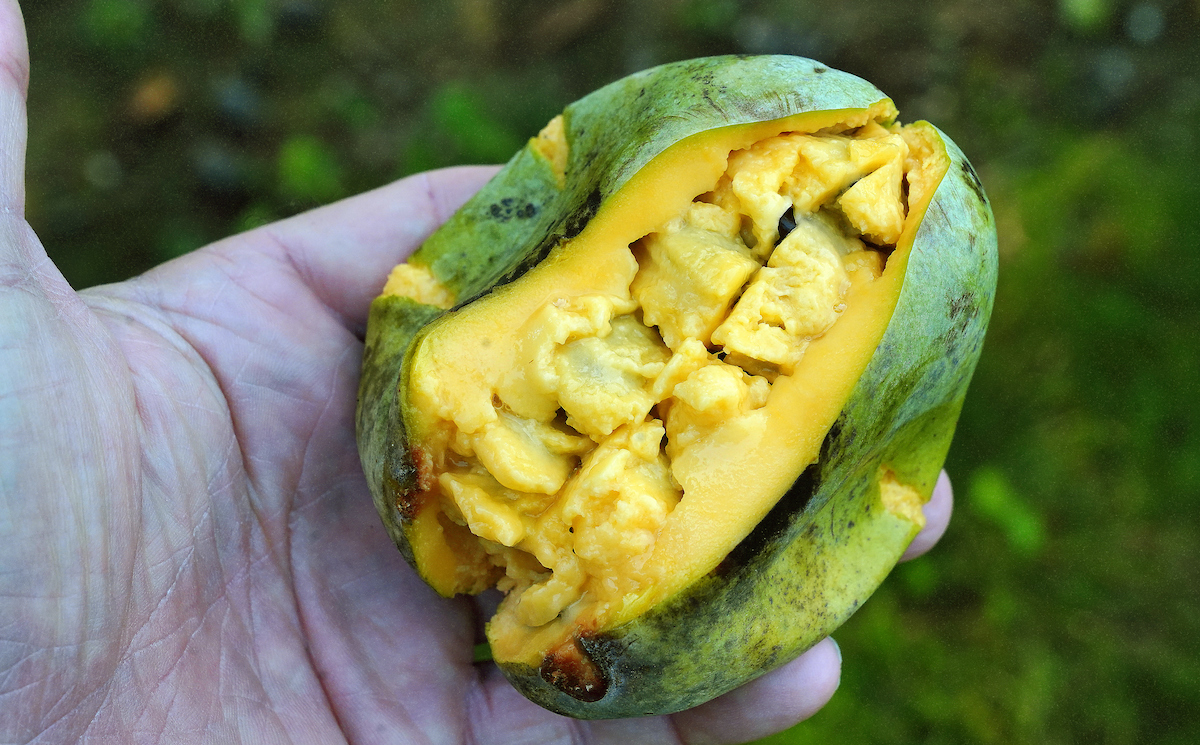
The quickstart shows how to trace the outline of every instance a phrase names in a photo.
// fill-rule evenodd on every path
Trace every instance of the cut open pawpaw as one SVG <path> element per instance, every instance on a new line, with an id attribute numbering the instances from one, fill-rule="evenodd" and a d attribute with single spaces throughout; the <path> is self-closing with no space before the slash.
<path id="1" fill-rule="evenodd" d="M 430 585 L 446 596 L 498 587 L 507 593 L 487 631 L 495 661 L 523 694 L 554 711 L 588 719 L 666 713 L 697 705 L 793 658 L 841 624 L 879 584 L 923 524 L 922 511 L 945 456 L 990 313 L 996 275 L 995 225 L 977 178 L 956 145 L 929 123 L 899 125 L 893 103 L 865 81 L 798 57 L 725 57 L 669 64 L 623 79 L 571 105 L 390 277 L 370 313 L 358 416 L 360 451 L 378 510 L 402 553 Z"/>

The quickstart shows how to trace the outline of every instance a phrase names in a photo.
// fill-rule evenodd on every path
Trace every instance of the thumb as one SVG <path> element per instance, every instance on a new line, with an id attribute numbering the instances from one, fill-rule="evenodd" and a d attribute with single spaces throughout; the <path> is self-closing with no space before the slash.
<path id="1" fill-rule="evenodd" d="M 27 136 L 26 94 L 29 77 L 29 55 L 22 13 L 16 0 L 0 0 L 0 301 L 0 307 L 11 332 L 14 325 L 30 322 L 28 314 L 48 303 L 53 309 L 78 311 L 81 307 L 67 282 L 49 259 L 42 245 L 24 219 L 25 199 L 25 163 Z"/>
<path id="2" fill-rule="evenodd" d="M 25 99 L 28 82 L 29 68 L 28 50 L 22 15 L 16 0 L 0 0 L 0 214 L 22 216 L 24 209 L 24 173 L 27 132 L 27 119 Z"/>

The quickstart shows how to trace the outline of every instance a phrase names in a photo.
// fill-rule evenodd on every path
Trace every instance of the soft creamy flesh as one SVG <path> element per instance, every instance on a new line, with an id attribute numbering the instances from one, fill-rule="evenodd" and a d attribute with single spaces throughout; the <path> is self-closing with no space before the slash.
<path id="1" fill-rule="evenodd" d="M 419 419 L 413 440 L 421 445 L 434 493 L 414 520 L 413 547 L 426 579 L 444 594 L 479 591 L 494 584 L 508 594 L 488 632 L 497 658 L 533 663 L 580 630 L 606 628 L 635 617 L 711 570 L 755 526 L 818 452 L 822 440 L 873 352 L 895 305 L 913 232 L 946 165 L 939 138 L 929 125 L 889 125 L 896 112 L 886 100 L 868 111 L 813 114 L 699 135 L 671 148 L 643 169 L 570 245 L 521 279 L 464 309 L 426 336 L 414 358 L 408 403 Z M 427 269 L 396 269 L 385 290 L 446 308 L 450 300 Z M 533 143 L 558 173 L 566 161 L 560 119 Z"/>

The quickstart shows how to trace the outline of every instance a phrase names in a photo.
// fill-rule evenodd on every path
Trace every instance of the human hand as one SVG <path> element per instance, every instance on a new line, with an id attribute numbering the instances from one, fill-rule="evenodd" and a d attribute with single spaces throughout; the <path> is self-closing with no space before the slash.
<path id="1" fill-rule="evenodd" d="M 127 282 L 74 293 L 23 218 L 26 49 L 19 8 L 12 0 L 0 2 L 0 457 L 0 742 L 73 742 L 82 738 L 118 742 L 612 742 L 738 742 L 772 733 L 818 710 L 835 690 L 841 664 L 834 644 L 824 641 L 794 662 L 708 704 L 670 717 L 589 723 L 558 717 L 522 699 L 491 664 L 471 664 L 478 610 L 471 600 L 439 598 L 403 562 L 375 516 L 354 447 L 353 413 L 366 311 L 387 273 L 495 171 L 489 168 L 463 168 L 422 174 L 355 198 L 219 242 Z M 929 548 L 948 521 L 950 492 L 944 479 L 927 509 L 929 524 L 911 551 Z"/>

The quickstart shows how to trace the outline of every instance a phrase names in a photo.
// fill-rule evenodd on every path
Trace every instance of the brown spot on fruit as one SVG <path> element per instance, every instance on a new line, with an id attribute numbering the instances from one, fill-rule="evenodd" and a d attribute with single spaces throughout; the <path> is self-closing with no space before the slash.
<path id="1" fill-rule="evenodd" d="M 426 492 L 432 489 L 435 479 L 432 455 L 422 447 L 412 447 L 411 456 L 416 472 L 416 481 L 417 491 Z"/>
<path id="2" fill-rule="evenodd" d="M 576 699 L 588 703 L 599 701 L 607 693 L 608 683 L 601 671 L 583 648 L 577 635 L 550 651 L 544 659 L 540 667 L 540 675 L 542 679 L 559 690 Z"/>
<path id="3" fill-rule="evenodd" d="M 385 485 L 402 519 L 411 520 L 417 515 L 430 496 L 436 482 L 433 460 L 431 454 L 423 448 L 415 447 L 410 449 L 411 471 L 405 475 L 410 477 L 402 480 L 408 485 L 403 487 L 398 479 L 385 475 Z"/>

